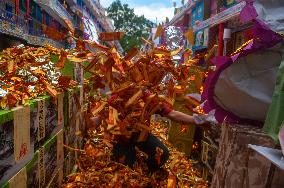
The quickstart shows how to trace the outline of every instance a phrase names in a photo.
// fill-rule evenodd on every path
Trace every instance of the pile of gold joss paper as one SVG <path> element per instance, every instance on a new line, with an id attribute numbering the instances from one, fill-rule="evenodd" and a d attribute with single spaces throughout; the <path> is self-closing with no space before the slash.
<path id="1" fill-rule="evenodd" d="M 75 86 L 76 82 L 67 77 L 61 76 L 59 69 L 63 67 L 67 59 L 67 53 L 63 50 L 57 49 L 50 46 L 36 48 L 32 47 L 25 47 L 24 44 L 16 47 L 7 49 L 1 52 L 0 53 L 0 101 L 2 109 L 16 107 L 14 106 L 26 104 L 30 100 L 42 95 L 48 94 L 54 97 L 56 97 L 58 91 L 62 91 L 64 88 Z M 60 58 L 56 62 L 52 62 L 51 59 L 56 56 Z"/>
<path id="2" fill-rule="evenodd" d="M 159 138 L 169 147 L 170 153 L 170 157 L 168 161 L 160 171 L 151 174 L 148 170 L 147 166 L 144 162 L 147 155 L 138 151 L 137 154 L 137 163 L 133 169 L 113 161 L 111 153 L 112 147 L 108 141 L 104 139 L 103 132 L 90 132 L 90 138 L 86 143 L 84 151 L 81 151 L 81 155 L 78 161 L 78 173 L 75 173 L 68 176 L 63 186 L 64 188 L 87 187 L 101 188 L 118 187 L 131 187 L 135 188 L 152 187 L 167 187 L 172 188 L 177 187 L 184 188 L 188 187 L 201 188 L 209 187 L 207 183 L 201 179 L 201 172 L 192 166 L 194 162 L 188 159 L 183 153 L 178 151 L 169 143 L 165 140 L 168 128 L 160 122 L 152 122 L 151 125 L 152 132 Z"/>

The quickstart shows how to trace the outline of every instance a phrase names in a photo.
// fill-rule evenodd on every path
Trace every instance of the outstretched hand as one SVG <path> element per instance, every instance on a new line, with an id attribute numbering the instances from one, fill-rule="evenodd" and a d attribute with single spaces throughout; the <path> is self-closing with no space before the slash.
<path id="1" fill-rule="evenodd" d="M 173 121 L 189 124 L 195 124 L 197 126 L 202 128 L 206 130 L 210 130 L 211 128 L 211 123 L 204 118 L 204 117 L 197 115 L 192 116 L 178 111 L 177 111 L 174 110 L 167 114 L 167 117 Z"/>

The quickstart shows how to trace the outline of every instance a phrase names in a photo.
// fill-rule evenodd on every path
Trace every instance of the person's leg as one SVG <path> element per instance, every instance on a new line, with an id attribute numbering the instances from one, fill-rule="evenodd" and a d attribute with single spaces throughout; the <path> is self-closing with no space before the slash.
<path id="1" fill-rule="evenodd" d="M 141 142 L 137 143 L 137 147 L 148 155 L 148 158 L 147 163 L 150 171 L 154 171 L 158 170 L 161 166 L 165 164 L 169 157 L 169 151 L 168 149 L 158 138 L 151 134 L 149 134 L 148 138 L 145 142 Z"/>
<path id="2" fill-rule="evenodd" d="M 136 155 L 135 146 L 130 144 L 120 143 L 119 142 L 115 144 L 113 148 L 113 154 L 114 158 L 116 161 L 128 166 L 132 168 L 136 160 Z"/>

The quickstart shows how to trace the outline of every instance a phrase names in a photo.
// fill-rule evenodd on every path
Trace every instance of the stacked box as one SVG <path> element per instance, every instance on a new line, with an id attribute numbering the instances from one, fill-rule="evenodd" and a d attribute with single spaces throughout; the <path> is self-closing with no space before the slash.
<path id="1" fill-rule="evenodd" d="M 6 184 L 1 187 L 4 188 L 26 188 L 27 186 L 26 181 L 27 183 L 27 177 L 26 168 L 23 168 L 13 176 Z"/>
<path id="2" fill-rule="evenodd" d="M 76 96 L 74 90 L 68 90 L 68 91 L 65 97 L 66 98 L 65 101 L 67 101 L 65 107 L 66 117 L 66 121 L 64 129 L 64 144 L 71 147 L 76 148 L 77 148 L 77 144 L 76 127 L 76 109 L 74 97 Z M 65 149 L 65 153 L 68 153 L 68 149 L 66 147 Z"/>
<path id="3" fill-rule="evenodd" d="M 58 187 L 62 181 L 63 177 L 63 161 L 64 157 L 63 148 L 63 129 L 58 134 L 46 142 L 44 146 L 40 147 L 38 151 L 34 155 L 31 161 L 29 161 L 25 167 L 21 169 L 18 173 L 2 186 L 2 188 L 25 187 L 50 187 L 51 185 L 54 187 Z M 18 184 L 20 180 L 21 184 Z"/>
<path id="4" fill-rule="evenodd" d="M 64 166 L 63 145 L 64 135 L 68 145 L 83 147 L 83 139 L 76 138 L 76 133 L 84 129 L 84 124 L 81 106 L 83 106 L 83 91 L 81 86 L 79 89 L 71 91 L 72 95 L 71 105 L 67 103 L 70 101 L 63 96 L 69 96 L 66 94 L 59 94 L 56 100 L 47 96 L 41 97 L 30 102 L 28 106 L 15 108 L 11 110 L 0 110 L 0 186 L 12 186 L 12 181 L 16 174 L 21 172 L 25 169 L 27 177 L 27 187 L 44 187 L 48 185 L 54 185 L 55 179 L 59 179 L 55 175 L 59 169 L 62 169 L 59 177 L 62 179 Z M 73 169 L 76 157 L 73 151 L 73 155 L 67 155 L 69 169 Z M 67 134 L 63 134 L 63 126 L 67 132 Z"/>
<path id="5" fill-rule="evenodd" d="M 83 132 L 85 128 L 85 123 L 82 111 L 83 103 L 83 89 L 84 88 L 80 87 L 75 90 L 69 90 L 65 98 L 66 103 L 65 108 L 67 113 L 65 114 L 67 118 L 66 121 L 64 135 L 64 143 L 69 146 L 75 148 L 82 148 L 83 146 L 83 137 L 79 136 L 78 133 Z M 78 153 L 75 153 L 76 159 L 78 158 Z M 66 153 L 69 153 L 68 149 L 66 149 Z"/>
<path id="6" fill-rule="evenodd" d="M 5 110 L 1 111 L 0 134 L 0 186 L 16 174 L 20 169 L 24 167 L 27 162 L 31 160 L 34 152 L 33 146 L 31 141 L 30 132 L 30 106 L 24 107 L 18 107 L 11 110 Z"/>
<path id="7" fill-rule="evenodd" d="M 60 96 L 59 94 L 58 100 L 55 101 L 55 100 L 50 97 L 44 97 L 36 100 L 37 104 L 36 105 L 36 109 L 37 113 L 35 117 L 33 117 L 34 121 L 34 132 L 33 132 L 36 137 L 34 144 L 35 150 L 37 150 L 40 146 L 44 145 L 44 143 L 57 133 L 63 128 L 63 123 L 58 124 L 59 118 L 58 114 L 63 112 L 60 112 L 64 109 L 56 104 L 61 100 L 59 99 L 63 100 Z M 61 111 L 57 109 L 62 108 Z"/>

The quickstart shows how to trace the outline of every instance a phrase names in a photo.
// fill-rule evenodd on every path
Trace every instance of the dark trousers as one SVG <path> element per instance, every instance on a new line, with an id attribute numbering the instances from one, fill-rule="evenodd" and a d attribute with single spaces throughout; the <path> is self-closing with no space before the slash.
<path id="1" fill-rule="evenodd" d="M 136 155 L 135 146 L 137 146 L 141 151 L 145 152 L 148 156 L 148 157 L 147 161 L 146 161 L 150 171 L 155 171 L 159 169 L 168 159 L 169 155 L 169 151 L 168 149 L 158 138 L 151 134 L 150 134 L 145 142 L 129 143 L 119 142 L 114 145 L 113 152 L 114 158 L 118 161 L 122 162 L 126 165 L 130 167 L 134 167 L 133 166 L 136 161 Z M 159 160 L 156 159 L 156 154 L 157 148 L 161 148 L 157 150 L 163 151 L 160 154 Z"/>

